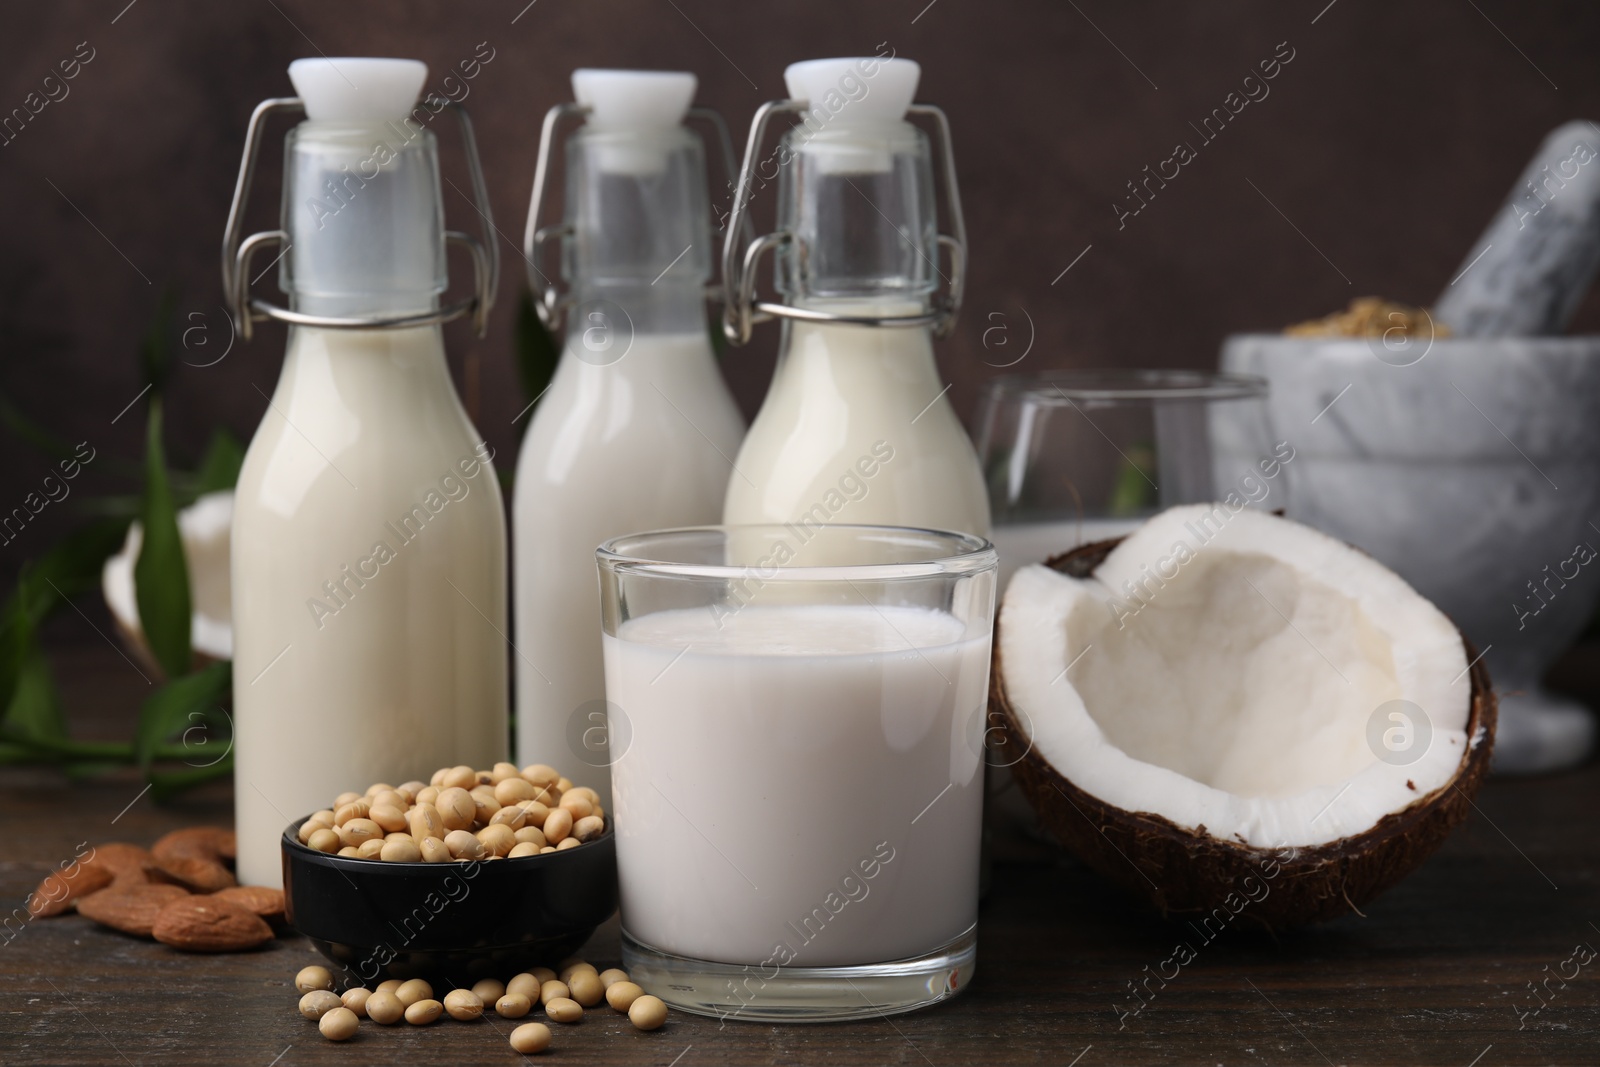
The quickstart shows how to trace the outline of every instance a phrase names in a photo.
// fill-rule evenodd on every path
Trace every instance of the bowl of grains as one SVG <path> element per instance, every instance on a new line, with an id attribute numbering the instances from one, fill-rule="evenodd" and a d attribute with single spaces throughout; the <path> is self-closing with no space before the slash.
<path id="1" fill-rule="evenodd" d="M 386 978 L 438 977 L 465 984 L 572 954 L 617 908 L 615 841 L 611 820 L 593 790 L 575 785 L 552 768 L 538 763 L 522 769 L 506 762 L 484 771 L 465 766 L 440 769 L 429 782 L 383 783 L 333 798 L 333 805 L 290 824 L 282 838 L 285 903 L 287 921 L 342 970 L 345 984 L 361 986 Z"/>

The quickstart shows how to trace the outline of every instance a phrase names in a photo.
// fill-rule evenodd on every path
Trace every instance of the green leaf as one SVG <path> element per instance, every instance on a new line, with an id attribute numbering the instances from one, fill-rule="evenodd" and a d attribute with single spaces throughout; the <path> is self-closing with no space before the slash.
<path id="1" fill-rule="evenodd" d="M 33 632 L 44 620 L 82 592 L 99 586 L 102 563 L 122 544 L 128 521 L 100 520 L 67 536 L 36 563 L 25 564 L 16 587 L 0 608 L 0 709 L 9 710 L 18 693 L 19 683 L 29 668 L 29 660 L 36 652 Z M 36 688 L 23 698 L 23 709 L 37 709 L 38 681 L 36 676 L 28 683 Z M 0 716 L 0 722 L 7 722 L 7 716 Z"/>
<path id="2" fill-rule="evenodd" d="M 142 543 L 134 569 L 135 590 L 141 624 L 155 659 L 170 679 L 186 674 L 191 662 L 191 599 L 185 558 L 162 448 L 162 399 L 156 395 L 150 402 L 147 422 L 146 477 L 141 513 Z"/>
<path id="3" fill-rule="evenodd" d="M 141 343 L 139 352 L 141 365 L 146 380 L 154 385 L 154 390 L 158 397 L 163 390 L 171 368 L 171 336 L 173 329 L 176 298 L 171 286 L 164 289 L 158 303 L 155 315 L 147 332 Z"/>
<path id="4" fill-rule="evenodd" d="M 214 764 L 186 768 L 182 770 L 152 774 L 147 777 L 152 786 L 151 794 L 153 802 L 162 803 L 180 793 L 209 781 L 232 775 L 234 761 L 231 753 Z"/>
<path id="5" fill-rule="evenodd" d="M 1123 463 L 1119 465 L 1108 509 L 1112 516 L 1134 516 L 1153 510 L 1157 505 L 1156 490 L 1151 480 L 1155 463 L 1154 450 L 1149 445 L 1139 444 L 1130 447 Z"/>
<path id="6" fill-rule="evenodd" d="M 213 435 L 195 479 L 194 492 L 196 496 L 211 492 L 235 488 L 244 457 L 244 450 L 239 441 L 226 429 L 218 429 Z"/>
<path id="7" fill-rule="evenodd" d="M 31 764 L 45 762 L 51 762 L 48 757 L 42 757 L 30 749 L 19 745 L 8 743 L 0 743 L 0 765 Z"/>
<path id="8" fill-rule="evenodd" d="M 723 360 L 728 346 L 727 337 L 724 331 L 722 318 L 720 312 L 721 304 L 714 302 L 710 306 L 710 311 L 708 315 L 708 330 L 710 337 L 710 342 L 715 360 L 719 363 Z"/>
<path id="9" fill-rule="evenodd" d="M 7 397 L 0 393 L 0 424 L 47 456 L 59 461 L 79 460 L 79 448 L 56 436 L 33 421 Z M 92 463 L 125 477 L 138 477 L 141 472 L 138 464 L 122 458 L 93 453 Z"/>
<path id="10" fill-rule="evenodd" d="M 33 624 L 23 600 L 19 598 L 13 601 L 13 613 L 4 654 L 6 672 L 10 676 L 11 684 L 4 715 L 0 718 L 9 736 L 25 741 L 32 739 L 65 739 L 68 735 L 58 696 L 47 662 L 37 644 Z"/>
<path id="11" fill-rule="evenodd" d="M 134 762 L 132 747 L 129 743 L 111 742 L 81 742 L 58 738 L 33 737 L 25 738 L 13 732 L 6 732 L 0 738 L 4 743 L 1 747 L 13 748 L 29 753 L 44 762 L 81 761 L 108 766 L 125 765 Z M 168 750 L 162 749 L 160 755 L 170 755 Z"/>
<path id="12" fill-rule="evenodd" d="M 24 568 L 16 588 L 0 609 L 0 632 L 12 628 L 17 605 L 24 607 L 30 626 L 37 626 L 56 610 L 66 605 L 67 600 L 99 587 L 104 562 L 123 545 L 129 521 L 125 518 L 98 519 L 71 533 L 40 558 Z M 11 690 L 0 666 L 0 704 Z"/>
<path id="13" fill-rule="evenodd" d="M 550 383 L 559 360 L 560 348 L 537 315 L 531 295 L 524 290 L 519 302 L 514 334 L 517 368 L 528 407 L 535 405 Z M 519 435 L 525 433 L 532 419 L 532 411 L 526 411 L 518 417 Z"/>
<path id="14" fill-rule="evenodd" d="M 221 661 L 209 665 L 198 672 L 177 678 L 162 685 L 143 702 L 134 739 L 134 751 L 140 767 L 147 771 L 157 755 L 158 745 L 175 735 L 182 734 L 184 750 L 193 749 L 194 764 L 213 763 L 213 756 L 204 750 L 224 751 L 231 743 L 231 736 L 223 745 L 224 738 L 215 734 L 209 717 L 213 709 L 229 692 L 231 685 L 231 662 Z"/>

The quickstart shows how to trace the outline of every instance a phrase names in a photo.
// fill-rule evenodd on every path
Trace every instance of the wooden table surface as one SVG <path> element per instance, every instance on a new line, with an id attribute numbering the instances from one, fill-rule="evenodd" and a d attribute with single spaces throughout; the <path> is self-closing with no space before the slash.
<path id="1" fill-rule="evenodd" d="M 1236 925 L 1209 944 L 1188 925 L 1163 922 L 1059 854 L 998 864 L 982 909 L 977 977 L 964 995 L 929 1011 L 850 1024 L 784 1025 L 716 1021 L 675 1012 L 662 1030 L 642 1034 L 603 1006 L 574 1027 L 557 1027 L 546 1062 L 621 1064 L 1046 1064 L 1468 1064 L 1600 1063 L 1600 958 L 1574 971 L 1574 947 L 1600 945 L 1600 765 L 1536 780 L 1492 780 L 1478 797 L 1478 811 L 1417 873 L 1357 915 L 1274 941 Z M 193 956 L 113 933 L 72 915 L 11 926 L 0 946 L 0 1064 L 257 1064 L 516 1063 L 503 1020 L 383 1028 L 366 1022 L 347 1045 L 329 1044 L 296 1011 L 292 977 L 319 957 L 304 939 L 289 935 L 249 955 Z M 0 769 L 0 897 L 7 911 L 84 840 L 148 843 L 170 827 L 231 820 L 230 789 L 220 782 L 158 809 L 131 773 L 70 784 L 53 771 Z M 75 727 L 84 738 L 127 736 L 143 684 L 104 646 L 61 650 L 53 656 Z M 1155 971 L 1181 941 L 1196 949 L 1196 958 L 1138 1006 L 1129 986 Z M 598 933 L 584 954 L 602 967 L 618 958 L 615 920 Z"/>

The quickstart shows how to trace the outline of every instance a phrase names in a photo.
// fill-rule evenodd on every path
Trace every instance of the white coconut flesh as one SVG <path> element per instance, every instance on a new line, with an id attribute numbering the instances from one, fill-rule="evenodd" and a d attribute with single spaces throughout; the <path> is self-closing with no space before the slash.
<path id="1" fill-rule="evenodd" d="M 201 495 L 192 505 L 178 512 L 178 525 L 188 572 L 192 606 L 191 643 L 195 650 L 216 659 L 229 659 L 232 653 L 230 548 L 234 495 L 230 490 Z M 130 526 L 122 549 L 105 563 L 102 573 L 102 589 L 109 609 L 124 629 L 142 643 L 143 637 L 135 592 L 133 571 L 142 543 L 142 526 L 136 521 Z"/>
<path id="2" fill-rule="evenodd" d="M 1018 570 L 1008 585 L 1000 613 L 1000 650 L 1005 690 L 1038 755 L 1080 789 L 1121 810 L 1156 814 L 1184 828 L 1256 847 L 1316 846 L 1356 835 L 1450 783 L 1466 752 L 1472 685 L 1460 633 L 1441 612 L 1372 558 L 1308 527 L 1258 511 L 1231 511 L 1221 504 L 1182 506 L 1157 515 L 1115 547 L 1089 578 L 1075 579 L 1038 564 Z M 1369 741 L 1369 722 L 1381 705 L 1408 700 L 1425 714 L 1433 735 L 1421 755 L 1402 765 L 1379 759 Z M 1422 744 L 1415 721 L 1393 740 Z M 1382 713 L 1384 730 L 1408 727 Z"/>

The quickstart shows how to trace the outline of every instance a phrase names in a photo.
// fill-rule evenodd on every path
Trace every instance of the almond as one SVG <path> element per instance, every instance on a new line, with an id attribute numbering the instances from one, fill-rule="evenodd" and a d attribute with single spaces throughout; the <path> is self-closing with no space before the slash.
<path id="1" fill-rule="evenodd" d="M 158 860 L 171 855 L 195 855 L 216 858 L 231 858 L 236 853 L 236 839 L 234 831 L 222 827 L 196 826 L 171 831 L 156 841 L 151 850 Z"/>
<path id="2" fill-rule="evenodd" d="M 101 924 L 135 936 L 150 937 L 156 918 L 167 905 L 190 896 L 188 892 L 180 887 L 163 884 L 117 885 L 83 897 L 77 901 L 79 913 Z"/>
<path id="3" fill-rule="evenodd" d="M 34 917 L 52 917 L 70 910 L 77 899 L 100 890 L 111 884 L 114 876 L 107 868 L 74 862 L 65 869 L 46 876 L 28 900 L 27 910 Z"/>
<path id="4" fill-rule="evenodd" d="M 155 858 L 147 849 L 121 842 L 111 842 L 94 846 L 91 854 L 84 859 L 83 866 L 102 867 L 111 873 L 114 883 L 118 885 L 132 885 L 145 884 L 151 880 L 150 876 L 155 867 Z"/>
<path id="5" fill-rule="evenodd" d="M 257 915 L 268 918 L 283 915 L 285 908 L 284 893 L 280 890 L 256 886 L 233 886 L 218 891 L 212 895 L 211 899 L 236 905 Z"/>
<path id="6" fill-rule="evenodd" d="M 236 884 L 235 876 L 221 863 L 223 857 L 233 855 L 235 851 L 235 836 L 233 831 L 217 827 L 190 827 L 169 832 L 157 841 L 151 850 L 161 871 L 181 883 L 201 892 L 213 892 Z"/>
<path id="7" fill-rule="evenodd" d="M 156 918 L 153 929 L 155 940 L 184 951 L 199 952 L 234 952 L 252 948 L 272 939 L 273 931 L 261 917 L 234 904 L 203 896 L 194 896 L 168 904 Z"/>
<path id="8" fill-rule="evenodd" d="M 215 859 L 197 856 L 170 855 L 156 860 L 160 871 L 182 885 L 202 893 L 210 893 L 235 886 L 236 882 L 234 875 Z"/>

